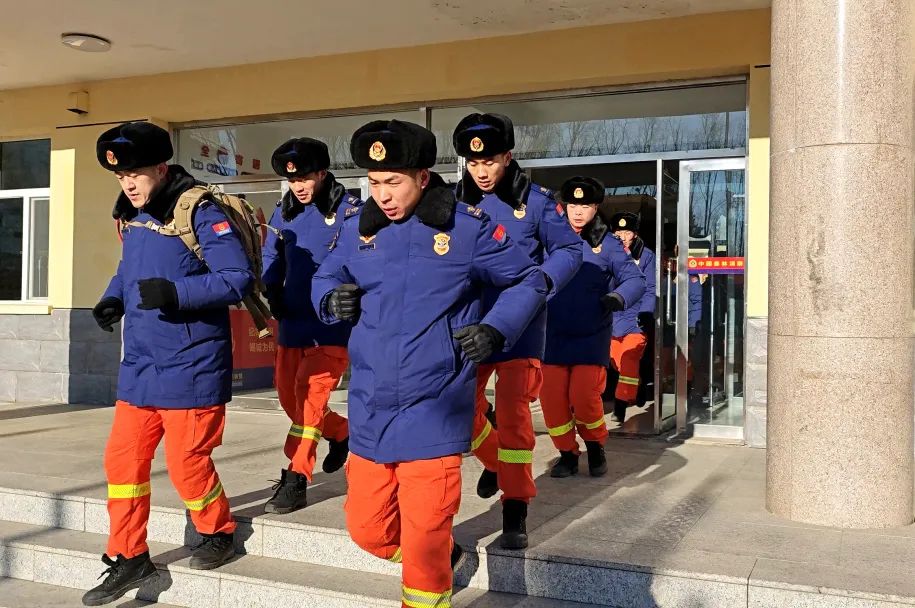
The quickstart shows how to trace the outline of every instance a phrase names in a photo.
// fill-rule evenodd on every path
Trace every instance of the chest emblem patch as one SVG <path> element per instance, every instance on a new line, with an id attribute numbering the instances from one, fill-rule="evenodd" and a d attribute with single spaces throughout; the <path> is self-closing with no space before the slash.
<path id="1" fill-rule="evenodd" d="M 434 236 L 434 244 L 433 248 L 436 254 L 442 256 L 446 254 L 450 251 L 450 244 L 451 236 L 445 233 L 439 233 Z"/>
<path id="2" fill-rule="evenodd" d="M 513 215 L 518 219 L 523 219 L 526 215 L 526 205 L 522 204 L 521 206 L 514 210 Z"/>
<path id="3" fill-rule="evenodd" d="M 332 213 L 326 216 L 325 215 L 324 221 L 326 225 L 330 226 L 334 225 L 334 224 L 336 220 L 336 213 Z"/>
<path id="4" fill-rule="evenodd" d="M 592 248 L 592 252 L 596 254 L 600 254 L 602 251 L 602 244 L 600 244 L 597 246 Z"/>

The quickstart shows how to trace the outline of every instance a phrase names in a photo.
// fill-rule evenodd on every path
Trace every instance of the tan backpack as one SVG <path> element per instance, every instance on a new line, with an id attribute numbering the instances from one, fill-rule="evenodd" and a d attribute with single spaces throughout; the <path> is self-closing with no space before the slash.
<path id="1" fill-rule="evenodd" d="M 167 224 L 161 225 L 151 221 L 143 223 L 133 220 L 125 225 L 147 228 L 165 236 L 177 236 L 182 240 L 189 250 L 205 263 L 201 247 L 193 228 L 193 212 L 199 204 L 206 201 L 214 201 L 225 214 L 233 230 L 239 237 L 249 260 L 255 277 L 254 288 L 242 301 L 251 315 L 258 332 L 258 338 L 265 338 L 273 334 L 268 323 L 271 317 L 271 313 L 261 297 L 264 292 L 262 278 L 261 224 L 256 220 L 253 207 L 246 201 L 236 196 L 224 193 L 213 185 L 196 185 L 180 195 L 175 207 L 173 220 Z"/>

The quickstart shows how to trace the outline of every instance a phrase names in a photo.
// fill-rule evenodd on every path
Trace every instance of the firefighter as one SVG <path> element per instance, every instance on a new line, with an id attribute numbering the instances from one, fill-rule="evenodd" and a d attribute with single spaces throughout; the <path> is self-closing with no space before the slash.
<path id="1" fill-rule="evenodd" d="M 193 216 L 193 226 L 205 263 L 187 248 L 182 240 L 145 227 L 127 227 L 123 232 L 122 256 L 118 269 L 92 314 L 100 327 L 109 333 L 123 317 L 123 347 L 112 430 L 106 447 L 104 463 L 108 484 L 109 540 L 103 561 L 108 567 L 104 581 L 83 596 L 84 605 L 103 605 L 157 577 L 146 540 L 150 506 L 150 471 L 155 449 L 164 436 L 167 467 L 170 478 L 189 511 L 194 526 L 204 540 L 194 551 L 189 566 L 195 569 L 213 569 L 233 557 L 235 522 L 210 454 L 221 443 L 225 421 L 225 403 L 231 399 L 232 354 L 228 307 L 241 301 L 253 284 L 251 265 L 239 238 L 221 210 L 214 202 L 202 202 Z M 104 132 L 97 141 L 97 156 L 102 167 L 114 173 L 122 189 L 113 211 L 115 219 L 161 226 L 171 221 L 179 196 L 198 183 L 182 166 L 166 164 L 174 152 L 167 131 L 147 122 L 130 122 Z"/>
<path id="2" fill-rule="evenodd" d="M 654 326 L 656 280 L 655 275 L 656 256 L 654 252 L 647 248 L 638 234 L 639 226 L 639 218 L 635 213 L 621 212 L 613 215 L 610 220 L 611 229 L 642 271 L 646 280 L 646 289 L 638 305 L 614 313 L 610 353 L 612 365 L 619 375 L 615 395 L 614 410 L 611 419 L 621 424 L 625 421 L 627 408 L 636 401 L 640 382 L 640 365 L 647 343 L 646 333 L 650 332 Z"/>
<path id="3" fill-rule="evenodd" d="M 569 226 L 562 208 L 547 189 L 535 185 L 512 157 L 514 142 L 513 122 L 507 117 L 497 114 L 470 114 L 460 121 L 453 134 L 453 144 L 458 154 L 467 159 L 466 170 L 457 188 L 458 199 L 481 209 L 495 221 L 505 227 L 509 235 L 543 271 L 548 285 L 548 297 L 555 295 L 572 277 L 581 265 L 581 240 Z M 527 546 L 526 522 L 528 502 L 537 494 L 532 475 L 534 439 L 530 403 L 538 398 L 542 381 L 541 361 L 544 356 L 546 316 L 545 308 L 535 319 L 518 342 L 504 351 L 498 351 L 479 368 L 472 448 L 484 467 L 477 488 L 477 494 L 486 499 L 502 489 L 503 531 L 499 541 L 503 548 L 522 549 Z M 487 418 L 486 386 L 494 371 L 497 375 L 495 390 L 495 427 Z M 500 292 L 496 287 L 484 292 L 484 310 L 490 306 Z"/>
<path id="4" fill-rule="evenodd" d="M 283 447 L 290 464 L 281 473 L 274 495 L 265 505 L 265 512 L 285 514 L 307 505 L 306 489 L 312 478 L 318 442 L 323 436 L 331 446 L 322 466 L 326 473 L 333 473 L 344 465 L 348 452 L 348 429 L 346 419 L 328 408 L 330 395 L 348 366 L 346 347 L 350 329 L 342 324 L 327 326 L 317 318 L 310 299 L 311 280 L 341 225 L 346 211 L 360 205 L 359 199 L 349 194 L 328 170 L 330 163 L 328 148 L 323 142 L 309 138 L 294 138 L 280 145 L 272 154 L 272 167 L 276 174 L 287 179 L 290 189 L 279 202 L 271 220 L 264 249 L 263 282 L 272 314 L 279 320 L 278 350 L 275 361 L 275 382 L 280 403 L 292 422 Z"/>
<path id="5" fill-rule="evenodd" d="M 645 289 L 645 278 L 618 238 L 610 234 L 608 225 L 597 212 L 605 192 L 603 184 L 589 177 L 573 177 L 563 184 L 560 197 L 571 226 L 583 241 L 583 264 L 572 280 L 548 304 L 547 338 L 541 404 L 549 435 L 561 455 L 550 471 L 552 477 L 562 478 L 577 474 L 580 453 L 575 431 L 583 439 L 586 446 L 590 476 L 603 476 L 608 469 L 603 446 L 608 434 L 604 418 L 602 395 L 606 383 L 609 360 L 607 345 L 611 335 L 612 314 L 640 303 Z"/>
<path id="6" fill-rule="evenodd" d="M 311 299 L 324 321 L 354 324 L 349 347 L 353 373 L 349 384 L 350 456 L 347 465 L 348 494 L 345 509 L 349 534 L 359 546 L 378 557 L 403 564 L 403 606 L 450 606 L 453 571 L 463 553 L 452 537 L 452 521 L 459 508 L 461 489 L 461 454 L 469 448 L 474 412 L 476 363 L 506 346 L 511 347 L 544 303 L 546 288 L 542 273 L 510 239 L 505 228 L 489 220 L 482 211 L 460 203 L 441 178 L 428 170 L 436 161 L 436 139 L 431 132 L 413 123 L 374 121 L 356 131 L 350 144 L 354 163 L 367 170 L 372 196 L 362 208 L 348 210 L 342 231 L 314 278 Z M 484 285 L 502 288 L 500 297 L 484 312 L 479 296 Z"/>

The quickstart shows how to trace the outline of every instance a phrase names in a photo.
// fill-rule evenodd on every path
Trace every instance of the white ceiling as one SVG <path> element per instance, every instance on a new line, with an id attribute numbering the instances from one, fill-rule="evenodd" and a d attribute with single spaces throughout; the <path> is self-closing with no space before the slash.
<path id="1" fill-rule="evenodd" d="M 0 90 L 233 65 L 505 35 L 555 29 L 766 7 L 771 0 L 249 0 L 40 0 L 36 2 L 0 0 Z M 113 48 L 109 53 L 80 53 L 64 47 L 58 40 L 63 32 L 92 33 L 112 40 Z"/>

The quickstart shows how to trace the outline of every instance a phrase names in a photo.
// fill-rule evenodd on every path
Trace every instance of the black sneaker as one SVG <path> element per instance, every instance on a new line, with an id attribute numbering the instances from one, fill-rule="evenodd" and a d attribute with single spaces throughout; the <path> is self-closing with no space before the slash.
<path id="1" fill-rule="evenodd" d="M 503 501 L 502 505 L 503 509 L 503 532 L 499 539 L 501 548 L 519 550 L 528 547 L 528 538 L 526 530 L 527 505 L 524 501 L 510 499 Z"/>
<path id="2" fill-rule="evenodd" d="M 498 490 L 498 478 L 497 473 L 484 468 L 477 485 L 477 493 L 480 498 L 490 498 L 496 494 Z"/>
<path id="3" fill-rule="evenodd" d="M 307 476 L 283 469 L 280 480 L 273 487 L 275 492 L 272 498 L 265 504 L 264 513 L 286 514 L 307 506 Z"/>
<path id="4" fill-rule="evenodd" d="M 328 440 L 329 448 L 329 452 L 323 461 L 322 468 L 324 472 L 329 474 L 335 472 L 341 468 L 345 463 L 349 453 L 348 442 L 348 437 L 340 441 Z"/>
<path id="5" fill-rule="evenodd" d="M 578 464 L 579 456 L 575 452 L 567 451 L 560 451 L 560 457 L 550 471 L 550 476 L 554 478 L 564 478 L 578 474 Z"/>
<path id="6" fill-rule="evenodd" d="M 194 551 L 189 564 L 189 568 L 197 570 L 210 570 L 218 567 L 226 563 L 235 556 L 234 539 L 234 534 L 223 534 L 204 535 L 204 540 Z"/>
<path id="7" fill-rule="evenodd" d="M 589 469 L 590 475 L 594 477 L 603 476 L 608 471 L 607 462 L 603 445 L 599 442 L 585 442 L 587 450 Z"/>
<path id="8" fill-rule="evenodd" d="M 106 555 L 102 555 L 102 560 L 108 567 L 99 578 L 108 575 L 101 584 L 86 592 L 82 598 L 83 606 L 99 606 L 107 604 L 116 600 L 132 589 L 136 589 L 147 583 L 157 580 L 159 576 L 156 568 L 150 558 L 149 553 L 145 552 L 128 560 L 119 554 L 114 561 Z"/>

